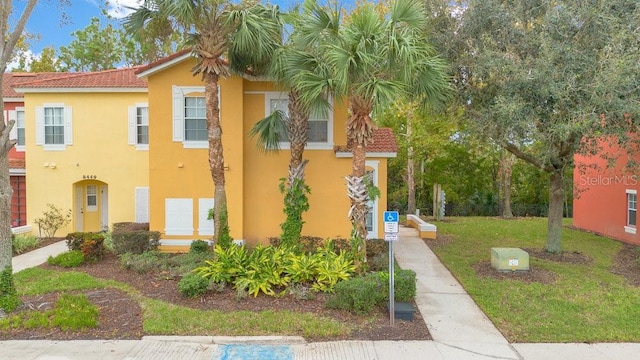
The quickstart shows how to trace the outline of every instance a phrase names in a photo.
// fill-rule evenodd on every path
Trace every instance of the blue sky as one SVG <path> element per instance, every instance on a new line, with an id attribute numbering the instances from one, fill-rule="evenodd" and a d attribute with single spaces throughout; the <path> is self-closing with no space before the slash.
<path id="1" fill-rule="evenodd" d="M 102 14 L 102 10 L 106 9 L 113 17 L 120 18 L 126 15 L 122 5 L 135 7 L 139 0 L 112 0 L 108 2 L 101 0 L 69 0 L 70 6 L 61 6 L 59 0 L 40 0 L 36 6 L 26 26 L 26 32 L 39 36 L 40 40 L 31 40 L 31 49 L 34 54 L 39 54 L 44 47 L 51 46 L 57 49 L 61 46 L 67 46 L 73 39 L 71 32 L 83 29 L 88 26 L 92 17 L 99 17 L 103 27 L 106 23 L 106 18 Z M 17 0 L 12 2 L 14 6 L 12 20 L 16 22 L 25 4 L 26 0 Z M 271 0 L 270 3 L 279 5 L 284 9 L 289 9 L 297 0 Z"/>

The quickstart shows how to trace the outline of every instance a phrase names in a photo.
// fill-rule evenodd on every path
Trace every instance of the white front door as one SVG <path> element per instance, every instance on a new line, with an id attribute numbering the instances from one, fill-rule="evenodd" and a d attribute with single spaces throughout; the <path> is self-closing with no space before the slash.
<path id="1" fill-rule="evenodd" d="M 75 227 L 77 232 L 82 232 L 84 228 L 84 207 L 83 209 L 84 203 L 84 187 L 78 184 L 77 183 L 75 190 L 75 221 L 76 225 Z"/>
<path id="2" fill-rule="evenodd" d="M 101 212 L 100 216 L 101 226 L 101 230 L 106 231 L 108 231 L 109 227 L 108 216 L 108 186 L 106 185 L 101 185 L 100 187 L 101 201 Z"/>

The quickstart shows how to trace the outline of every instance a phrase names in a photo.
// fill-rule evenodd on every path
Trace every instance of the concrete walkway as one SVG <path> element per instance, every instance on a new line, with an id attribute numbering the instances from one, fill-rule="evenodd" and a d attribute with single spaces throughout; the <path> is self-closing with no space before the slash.
<path id="1" fill-rule="evenodd" d="M 76 360 L 93 359 L 162 360 L 166 359 L 215 360 L 247 359 L 274 360 L 302 359 L 306 360 L 339 359 L 395 360 L 414 359 L 455 360 L 477 359 L 576 360 L 595 360 L 634 359 L 639 358 L 640 344 L 509 344 L 456 280 L 418 236 L 417 231 L 411 228 L 400 227 L 400 241 L 394 244 L 395 257 L 401 267 L 417 271 L 417 293 L 416 304 L 432 336 L 433 341 L 350 341 L 307 343 L 301 337 L 229 337 L 197 336 L 191 337 L 147 336 L 140 340 L 94 340 L 60 341 L 34 340 L 0 341 L 0 359 L 33 360 Z M 66 251 L 66 244 L 62 242 L 13 258 L 13 266 L 16 271 L 43 263 L 48 256 Z"/>

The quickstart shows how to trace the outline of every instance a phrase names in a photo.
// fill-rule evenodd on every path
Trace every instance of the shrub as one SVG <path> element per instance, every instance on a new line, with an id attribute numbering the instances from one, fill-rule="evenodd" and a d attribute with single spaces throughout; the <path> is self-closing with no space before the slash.
<path id="1" fill-rule="evenodd" d="M 415 298 L 417 290 L 416 287 L 416 275 L 414 270 L 403 269 L 398 271 L 394 271 L 394 293 L 396 301 L 407 302 L 411 301 Z"/>
<path id="2" fill-rule="evenodd" d="M 114 249 L 117 255 L 129 252 L 137 254 L 140 254 L 146 251 L 158 250 L 160 237 L 160 233 L 156 231 L 135 230 L 135 231 L 117 231 L 112 232 Z"/>
<path id="3" fill-rule="evenodd" d="M 65 237 L 67 246 L 71 250 L 81 250 L 82 243 L 87 239 L 91 238 L 95 233 L 91 232 L 74 232 L 70 233 Z"/>
<path id="4" fill-rule="evenodd" d="M 136 231 L 140 230 L 145 231 L 149 231 L 149 223 L 145 223 L 125 222 L 121 222 L 117 223 L 114 223 L 112 227 L 112 232 L 117 232 Z"/>
<path id="5" fill-rule="evenodd" d="M 16 236 L 12 234 L 12 250 L 14 254 L 20 254 L 35 248 L 38 244 L 40 240 L 39 238 L 33 235 L 28 235 L 20 234 Z"/>
<path id="6" fill-rule="evenodd" d="M 105 249 L 104 245 L 105 233 L 99 232 L 100 233 L 92 232 L 76 232 L 70 233 L 66 236 L 66 241 L 68 248 L 72 251 L 81 251 L 85 258 L 85 260 L 96 261 L 101 259 L 104 255 Z"/>
<path id="7" fill-rule="evenodd" d="M 353 278 L 336 284 L 334 288 L 334 294 L 327 299 L 326 306 L 330 308 L 350 311 L 360 314 L 366 314 L 371 312 L 376 306 L 380 306 L 389 301 L 389 272 L 374 272 L 361 277 Z M 399 270 L 394 273 L 395 282 L 394 287 L 395 301 L 407 302 L 414 300 L 416 293 L 416 287 L 415 272 L 411 270 Z"/>
<path id="8" fill-rule="evenodd" d="M 336 284 L 334 288 L 334 294 L 327 299 L 326 307 L 336 309 L 351 311 L 361 315 L 370 313 L 375 307 L 384 301 L 384 294 L 381 290 L 381 285 L 380 280 L 376 273 L 371 273 L 364 277 L 356 277 Z"/>
<path id="9" fill-rule="evenodd" d="M 143 274 L 163 267 L 162 263 L 164 259 L 168 258 L 168 254 L 164 254 L 157 251 L 148 251 L 141 254 L 128 253 L 124 253 L 119 256 L 121 266 L 125 269 L 135 271 L 136 273 Z"/>
<path id="10" fill-rule="evenodd" d="M 166 268 L 169 270 L 172 277 L 180 277 L 191 272 L 196 268 L 203 265 L 206 260 L 211 258 L 212 254 L 208 251 L 204 253 L 191 253 L 193 252 L 171 256 L 167 256 L 166 261 Z"/>
<path id="11" fill-rule="evenodd" d="M 209 251 L 210 247 L 208 242 L 204 240 L 196 240 L 191 243 L 189 252 L 192 253 L 205 253 Z"/>
<path id="12" fill-rule="evenodd" d="M 203 294 L 208 290 L 209 284 L 209 280 L 203 277 L 197 273 L 193 272 L 186 275 L 179 281 L 178 286 L 178 290 L 183 296 L 192 298 L 199 296 Z"/>
<path id="13" fill-rule="evenodd" d="M 105 251 L 111 252 L 112 254 L 115 250 L 114 249 L 112 233 L 110 232 L 103 232 L 104 240 L 103 244 Z"/>
<path id="14" fill-rule="evenodd" d="M 101 259 L 104 255 L 104 237 L 100 234 L 96 234 L 91 237 L 87 239 L 85 239 L 81 245 L 81 251 L 85 259 L 91 261 L 97 261 Z"/>
<path id="15" fill-rule="evenodd" d="M 16 309 L 20 303 L 15 286 L 13 279 L 13 275 L 11 266 L 7 266 L 0 274 L 0 308 L 6 312 L 10 312 Z"/>
<path id="16" fill-rule="evenodd" d="M 58 208 L 54 205 L 49 203 L 47 205 L 48 209 L 43 213 L 42 217 L 34 219 L 34 223 L 36 223 L 39 227 L 40 231 L 44 233 L 45 238 L 53 238 L 58 230 L 71 222 L 71 211 L 69 208 L 64 214 L 62 209 Z"/>
<path id="17" fill-rule="evenodd" d="M 72 250 L 60 254 L 54 257 L 50 256 L 47 260 L 48 264 L 58 266 L 70 268 L 68 267 L 76 267 L 80 265 L 84 262 L 84 256 L 81 251 L 77 250 Z"/>

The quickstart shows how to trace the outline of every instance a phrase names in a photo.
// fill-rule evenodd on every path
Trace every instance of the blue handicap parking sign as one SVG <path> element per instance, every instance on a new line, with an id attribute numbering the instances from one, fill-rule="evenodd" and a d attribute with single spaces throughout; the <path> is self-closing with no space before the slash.
<path id="1" fill-rule="evenodd" d="M 385 211 L 383 216 L 384 222 L 399 222 L 399 213 L 396 211 Z"/>

